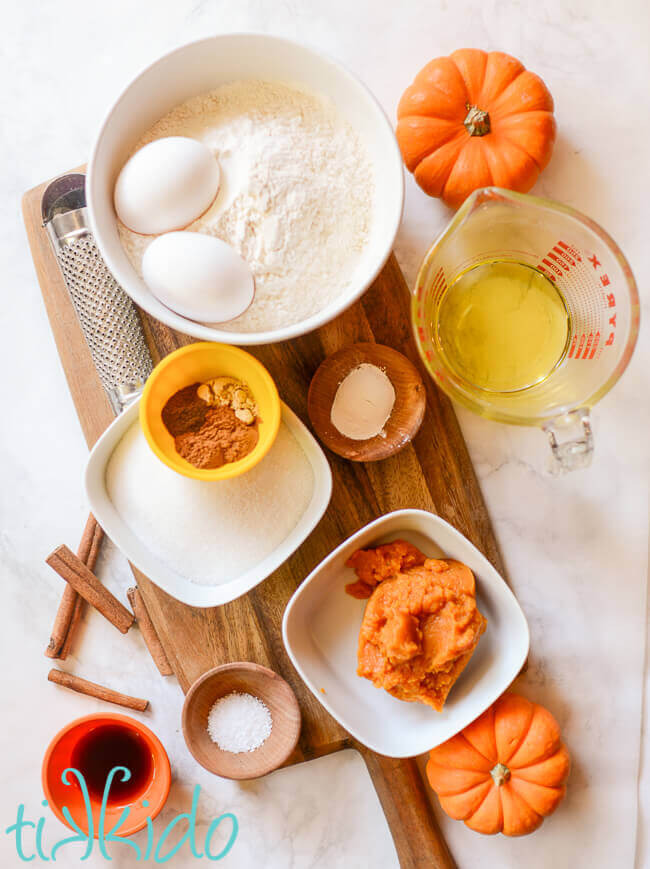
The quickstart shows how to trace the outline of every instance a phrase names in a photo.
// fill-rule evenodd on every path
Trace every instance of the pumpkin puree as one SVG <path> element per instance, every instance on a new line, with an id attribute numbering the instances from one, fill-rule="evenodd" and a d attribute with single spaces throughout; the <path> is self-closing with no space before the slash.
<path id="1" fill-rule="evenodd" d="M 441 712 L 451 688 L 468 662 L 486 626 L 486 620 L 476 607 L 474 575 L 466 565 L 454 560 L 429 559 L 414 546 L 401 539 L 370 550 L 358 550 L 345 563 L 357 572 L 358 581 L 346 587 L 347 592 L 358 598 L 368 598 L 359 636 L 357 673 L 400 700 L 424 703 Z"/>

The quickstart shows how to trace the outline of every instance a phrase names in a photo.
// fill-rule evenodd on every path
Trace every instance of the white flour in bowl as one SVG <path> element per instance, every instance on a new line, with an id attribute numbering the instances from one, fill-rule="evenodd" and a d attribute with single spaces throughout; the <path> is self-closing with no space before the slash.
<path id="1" fill-rule="evenodd" d="M 161 462 L 150 449 L 137 421 L 126 432 L 112 454 L 106 470 L 106 488 L 116 510 L 133 534 L 162 562 L 181 576 L 201 585 L 216 585 L 232 581 L 261 562 L 283 542 L 305 513 L 313 494 L 315 476 L 304 450 L 283 421 L 269 452 L 260 463 L 239 477 L 211 482 L 190 479 L 176 473 Z"/>
<path id="2" fill-rule="evenodd" d="M 350 288 L 370 232 L 374 185 L 373 166 L 357 134 L 330 100 L 293 85 L 255 80 L 237 81 L 184 102 L 162 118 L 143 136 L 134 150 L 164 136 L 187 136 L 201 141 L 217 155 L 222 173 L 220 192 L 210 209 L 186 229 L 214 235 L 231 245 L 250 264 L 256 280 L 256 296 L 248 311 L 220 328 L 235 332 L 257 332 L 277 329 L 302 321 L 324 309 Z M 137 235 L 120 224 L 120 238 L 128 256 L 140 277 L 142 256 L 153 237 Z"/>

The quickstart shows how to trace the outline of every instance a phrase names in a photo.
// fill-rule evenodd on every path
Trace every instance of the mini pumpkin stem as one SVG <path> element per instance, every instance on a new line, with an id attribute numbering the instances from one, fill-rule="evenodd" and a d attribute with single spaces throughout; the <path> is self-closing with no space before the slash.
<path id="1" fill-rule="evenodd" d="M 463 123 L 470 136 L 483 136 L 491 132 L 491 127 L 489 113 L 467 103 L 466 106 L 468 113 Z"/>
<path id="2" fill-rule="evenodd" d="M 492 769 L 490 773 L 496 786 L 499 787 L 506 783 L 510 779 L 511 773 L 507 766 L 499 762 Z"/>

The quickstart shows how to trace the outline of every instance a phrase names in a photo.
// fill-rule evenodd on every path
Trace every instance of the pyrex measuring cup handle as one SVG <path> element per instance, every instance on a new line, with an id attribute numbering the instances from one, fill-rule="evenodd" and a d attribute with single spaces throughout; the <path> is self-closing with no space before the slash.
<path id="1" fill-rule="evenodd" d="M 559 474 L 587 467 L 591 464 L 594 446 L 589 408 L 580 408 L 554 419 L 544 427 L 549 439 L 552 452 L 550 469 L 552 473 Z"/>

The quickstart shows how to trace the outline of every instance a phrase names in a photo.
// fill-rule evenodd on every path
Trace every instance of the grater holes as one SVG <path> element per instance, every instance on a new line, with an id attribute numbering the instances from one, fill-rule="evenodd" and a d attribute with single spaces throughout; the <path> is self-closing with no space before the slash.
<path id="1" fill-rule="evenodd" d="M 106 267 L 91 237 L 87 235 L 69 242 L 59 249 L 59 260 L 77 314 L 104 387 L 110 389 L 125 383 L 138 381 L 147 376 L 153 366 L 143 337 L 139 317 L 133 304 L 116 282 Z"/>

